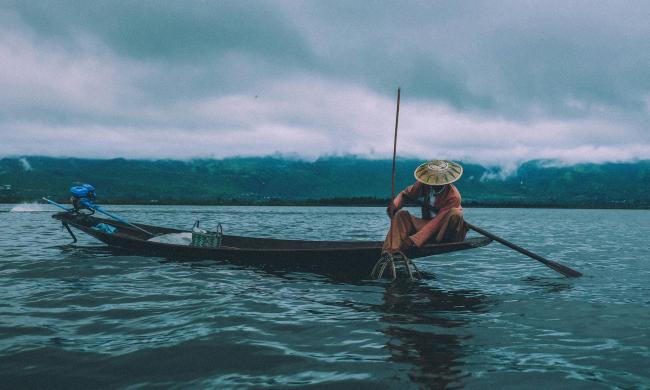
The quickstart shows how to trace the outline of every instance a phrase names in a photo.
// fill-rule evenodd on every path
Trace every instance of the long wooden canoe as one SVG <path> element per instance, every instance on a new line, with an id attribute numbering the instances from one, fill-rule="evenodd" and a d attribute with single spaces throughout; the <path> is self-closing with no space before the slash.
<path id="1" fill-rule="evenodd" d="M 110 248 L 134 254 L 159 257 L 180 261 L 219 260 L 245 265 L 260 265 L 327 274 L 367 276 L 381 255 L 382 241 L 311 241 L 262 238 L 228 235 L 223 236 L 222 245 L 217 248 L 208 248 L 148 241 L 152 236 L 143 231 L 157 235 L 173 233 L 185 233 L 189 231 L 142 224 L 128 224 L 84 214 L 71 212 L 60 212 L 51 217 L 58 220 L 68 227 L 73 227 L 107 244 Z M 412 259 L 485 246 L 491 242 L 489 238 L 479 237 L 456 243 L 436 243 L 409 250 L 406 254 Z M 100 224 L 107 224 L 117 229 L 111 233 L 94 228 Z"/>

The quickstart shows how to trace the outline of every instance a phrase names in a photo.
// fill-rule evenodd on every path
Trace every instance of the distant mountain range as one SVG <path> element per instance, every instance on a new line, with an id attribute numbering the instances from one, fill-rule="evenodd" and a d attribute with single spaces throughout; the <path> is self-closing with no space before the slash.
<path id="1" fill-rule="evenodd" d="M 391 160 L 371 160 L 352 157 L 336 157 L 322 158 L 313 162 L 281 157 L 242 157 L 217 160 L 205 159 L 185 161 L 168 160 L 86 159 L 38 157 L 0 158 L 0 203 L 11 203 L 35 201 L 46 195 L 61 201 L 67 200 L 69 186 L 80 183 L 92 183 L 97 189 L 100 203 L 218 204 L 385 204 L 390 196 Z M 544 161 L 530 161 L 520 166 L 517 171 L 505 177 L 499 169 L 464 163 L 465 173 L 457 184 L 466 206 L 528 207 L 585 207 L 650 208 L 650 161 L 627 163 L 585 164 L 570 166 L 554 166 Z M 396 187 L 398 191 L 413 182 L 413 170 L 422 161 L 409 159 L 399 159 L 397 163 Z"/>

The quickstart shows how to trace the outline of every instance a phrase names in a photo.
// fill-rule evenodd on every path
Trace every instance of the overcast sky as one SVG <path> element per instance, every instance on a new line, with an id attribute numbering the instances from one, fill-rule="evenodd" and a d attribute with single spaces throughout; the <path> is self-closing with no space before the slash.
<path id="1" fill-rule="evenodd" d="M 312 159 L 324 155 L 356 155 L 377 158 L 391 158 L 397 86 L 402 86 L 398 154 L 422 159 L 449 158 L 507 167 L 529 159 L 555 159 L 566 162 L 627 161 L 650 158 L 650 2 L 646 1 L 272 1 L 0 1 L 0 156 L 42 155 L 92 157 L 183 158 L 281 154 Z"/>

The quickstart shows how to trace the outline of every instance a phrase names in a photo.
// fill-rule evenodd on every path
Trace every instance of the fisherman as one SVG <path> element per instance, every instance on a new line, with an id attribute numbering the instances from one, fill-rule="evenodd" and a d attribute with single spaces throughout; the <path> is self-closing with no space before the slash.
<path id="1" fill-rule="evenodd" d="M 463 241 L 468 230 L 464 222 L 460 194 L 458 190 L 452 183 L 459 179 L 463 172 L 463 167 L 454 162 L 442 160 L 434 160 L 425 163 L 416 168 L 414 174 L 416 182 L 399 193 L 389 204 L 387 208 L 388 216 L 392 219 L 391 226 L 383 245 L 384 254 L 392 255 L 399 252 L 403 257 L 405 252 L 414 247 L 420 247 L 429 242 L 435 242 L 439 243 Z M 417 218 L 402 208 L 407 200 L 415 200 L 423 197 L 422 210 L 422 218 Z"/>

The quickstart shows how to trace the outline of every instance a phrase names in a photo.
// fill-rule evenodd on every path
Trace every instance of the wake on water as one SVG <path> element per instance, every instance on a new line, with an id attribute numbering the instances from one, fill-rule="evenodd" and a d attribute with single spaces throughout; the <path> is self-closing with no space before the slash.
<path id="1" fill-rule="evenodd" d="M 22 203 L 24 204 L 19 204 L 13 207 L 10 211 L 11 212 L 42 212 L 53 211 L 47 205 L 36 203 Z"/>

